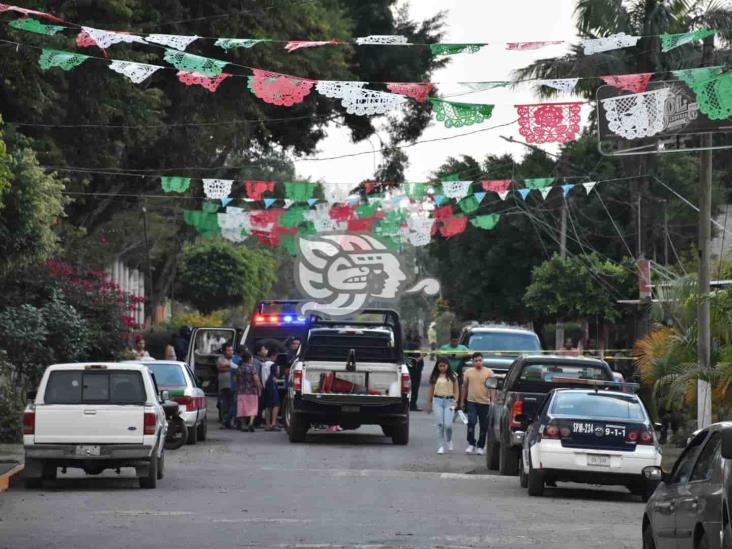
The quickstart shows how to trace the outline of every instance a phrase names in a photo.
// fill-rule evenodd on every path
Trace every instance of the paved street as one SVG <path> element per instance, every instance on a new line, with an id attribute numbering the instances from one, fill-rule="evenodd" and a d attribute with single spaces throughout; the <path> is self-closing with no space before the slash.
<path id="1" fill-rule="evenodd" d="M 166 476 L 155 491 L 141 490 L 125 469 L 120 478 L 112 472 L 82 479 L 80 472 L 71 472 L 41 491 L 12 490 L 0 496 L 0 549 L 74 548 L 221 547 L 279 547 L 396 546 L 613 548 L 640 547 L 641 503 L 622 490 L 563 485 L 548 490 L 545 498 L 529 498 L 516 479 L 488 474 L 483 457 L 463 455 L 465 427 L 457 424 L 457 442 L 455 454 L 439 456 L 435 453 L 433 417 L 423 413 L 412 414 L 411 443 L 406 447 L 394 446 L 373 426 L 355 432 L 311 434 L 306 444 L 291 445 L 284 433 L 244 433 L 211 429 L 209 441 L 166 454 Z"/>

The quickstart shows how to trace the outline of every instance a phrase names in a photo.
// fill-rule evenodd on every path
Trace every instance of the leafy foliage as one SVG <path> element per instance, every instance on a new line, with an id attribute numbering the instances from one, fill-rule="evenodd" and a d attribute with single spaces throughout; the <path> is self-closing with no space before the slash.
<path id="1" fill-rule="evenodd" d="M 246 307 L 253 306 L 255 301 L 269 291 L 275 279 L 275 264 L 269 251 L 253 250 L 235 245 L 220 239 L 188 244 L 184 247 L 179 270 L 180 291 L 177 295 L 207 315 L 218 309 L 242 305 Z"/>

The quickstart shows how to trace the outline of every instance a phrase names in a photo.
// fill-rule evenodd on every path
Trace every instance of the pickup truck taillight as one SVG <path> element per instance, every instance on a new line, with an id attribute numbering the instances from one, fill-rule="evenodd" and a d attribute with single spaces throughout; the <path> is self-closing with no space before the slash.
<path id="1" fill-rule="evenodd" d="M 23 435 L 33 435 L 35 431 L 35 410 L 30 410 L 25 412 L 24 411 L 23 420 Z"/>
<path id="2" fill-rule="evenodd" d="M 401 390 L 402 394 L 407 394 L 410 392 L 411 388 L 411 382 L 410 375 L 407 373 L 402 373 L 401 376 Z"/>
<path id="3" fill-rule="evenodd" d="M 144 415 L 144 435 L 154 435 L 156 432 L 156 428 L 157 420 L 155 412 L 146 412 Z"/>
<path id="4" fill-rule="evenodd" d="M 293 388 L 295 392 L 302 392 L 302 380 L 303 374 L 302 370 L 296 370 L 293 374 Z"/>
<path id="5" fill-rule="evenodd" d="M 199 407 L 199 399 L 195 397 L 187 396 L 179 396 L 172 399 L 177 403 L 186 407 L 186 411 L 196 411 Z"/>
<path id="6" fill-rule="evenodd" d="M 517 430 L 522 428 L 522 422 L 518 419 L 523 413 L 523 401 L 518 400 L 513 403 L 512 407 L 510 425 L 511 430 Z"/>

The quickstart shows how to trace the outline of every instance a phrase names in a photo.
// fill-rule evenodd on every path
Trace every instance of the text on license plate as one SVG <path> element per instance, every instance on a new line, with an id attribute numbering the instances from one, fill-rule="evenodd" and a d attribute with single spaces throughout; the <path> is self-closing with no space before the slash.
<path id="1" fill-rule="evenodd" d="M 100 447 L 92 445 L 77 445 L 75 449 L 75 456 L 100 456 Z"/>
<path id="2" fill-rule="evenodd" d="M 610 457 L 611 456 L 607 455 L 587 454 L 587 464 L 590 466 L 605 466 L 610 467 Z"/>

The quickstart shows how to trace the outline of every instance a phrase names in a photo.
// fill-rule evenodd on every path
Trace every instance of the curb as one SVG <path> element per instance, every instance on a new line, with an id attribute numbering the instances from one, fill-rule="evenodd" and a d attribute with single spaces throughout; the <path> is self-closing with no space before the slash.
<path id="1" fill-rule="evenodd" d="M 0 476 L 0 493 L 4 492 L 17 483 L 20 479 L 24 470 L 24 464 L 19 464 Z"/>

